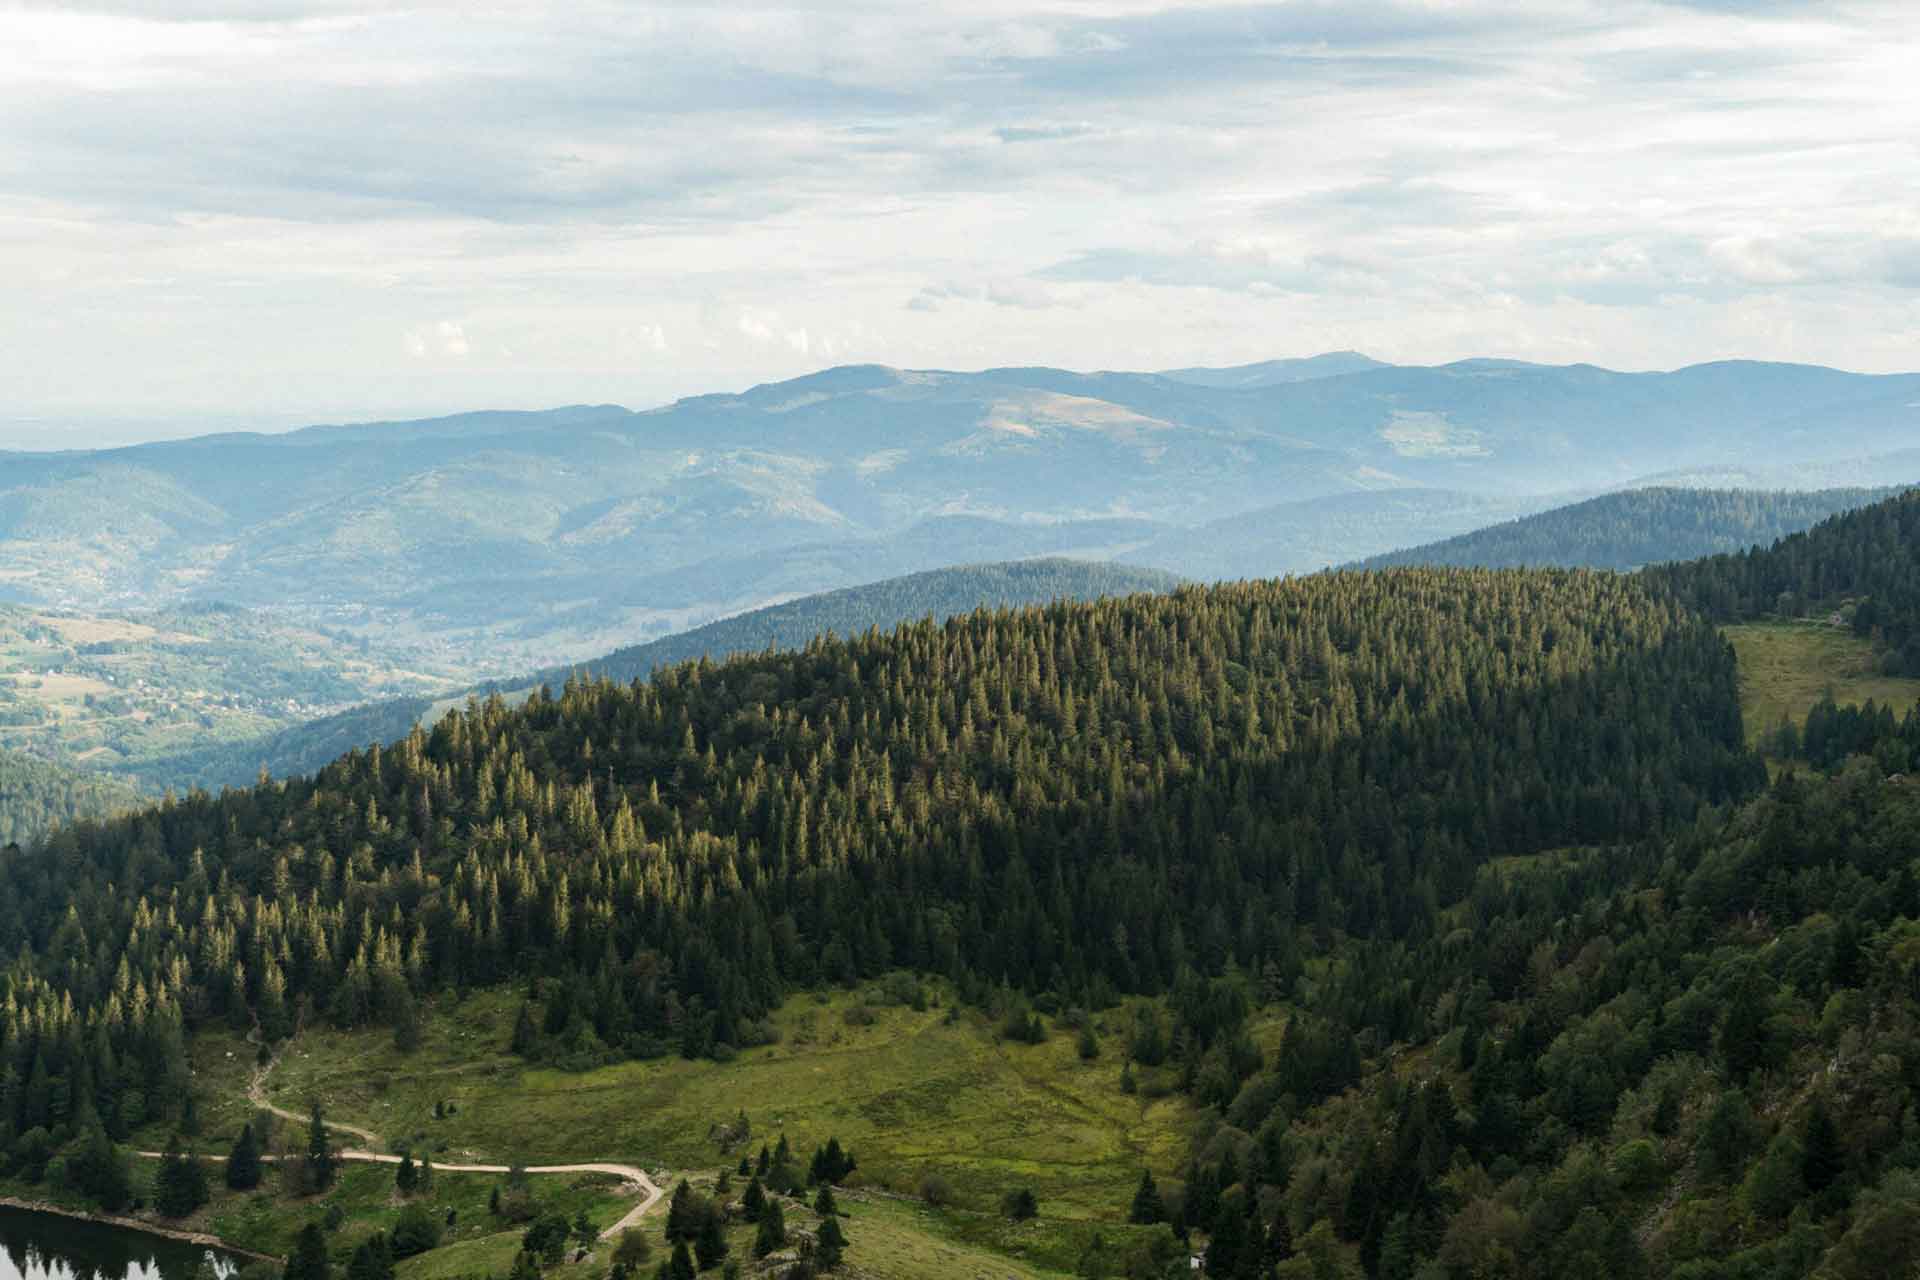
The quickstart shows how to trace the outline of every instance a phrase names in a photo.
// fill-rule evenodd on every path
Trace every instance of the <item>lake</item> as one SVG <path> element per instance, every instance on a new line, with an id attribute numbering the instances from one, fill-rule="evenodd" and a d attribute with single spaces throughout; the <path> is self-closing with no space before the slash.
<path id="1" fill-rule="evenodd" d="M 190 1280 L 202 1261 L 212 1252 L 221 1275 L 229 1273 L 238 1262 L 233 1256 L 201 1246 L 98 1223 L 0 1206 L 0 1280 Z"/>

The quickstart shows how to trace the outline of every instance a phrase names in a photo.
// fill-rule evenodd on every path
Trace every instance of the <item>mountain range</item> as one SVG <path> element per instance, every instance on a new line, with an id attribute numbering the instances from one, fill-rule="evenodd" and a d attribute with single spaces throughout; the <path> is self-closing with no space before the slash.
<path id="1" fill-rule="evenodd" d="M 1448 535 L 1656 474 L 1768 465 L 1838 468 L 1885 483 L 1920 477 L 1874 460 L 1912 446 L 1920 375 L 1869 376 L 1810 366 L 1727 361 L 1656 374 L 1480 359 L 1433 367 L 1388 366 L 1351 352 L 1230 369 L 1081 373 L 1034 367 L 967 373 L 854 366 L 639 412 L 606 405 L 313 428 L 282 435 L 233 434 L 91 452 L 0 455 L 0 590 L 23 602 L 85 608 L 133 608 L 204 599 L 274 608 L 394 643 L 428 645 L 493 676 L 574 660 L 790 597 L 937 567 L 1045 555 L 1128 559 L 1193 578 L 1306 570 Z"/>

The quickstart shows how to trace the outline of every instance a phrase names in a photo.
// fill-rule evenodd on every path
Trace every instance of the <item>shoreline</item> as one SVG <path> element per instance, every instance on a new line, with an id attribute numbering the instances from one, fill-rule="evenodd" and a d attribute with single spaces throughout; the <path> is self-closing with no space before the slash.
<path id="1" fill-rule="evenodd" d="M 32 1200 L 8 1194 L 0 1194 L 0 1206 L 96 1223 L 144 1233 L 224 1251 L 248 1259 L 281 1263 L 281 1258 L 235 1245 L 210 1233 L 181 1228 L 169 1227 L 137 1218 L 79 1209 L 43 1201 Z"/>

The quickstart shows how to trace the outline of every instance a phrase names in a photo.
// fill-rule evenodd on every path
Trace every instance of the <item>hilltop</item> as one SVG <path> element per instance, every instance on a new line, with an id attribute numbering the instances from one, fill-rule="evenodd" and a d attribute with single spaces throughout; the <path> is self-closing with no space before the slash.
<path id="1" fill-rule="evenodd" d="M 1811 491 L 1764 491 L 1737 489 L 1647 487 L 1614 493 L 1518 518 L 1433 543 L 1373 556 L 1360 561 L 1359 568 L 1425 565 L 1472 567 L 1581 567 L 1631 571 L 1645 566 L 1769 546 L 1778 539 L 1809 528 L 1834 514 L 1874 504 L 1900 491 L 1895 488 L 1846 488 Z"/>
<path id="2" fill-rule="evenodd" d="M 797 650 L 826 635 L 850 636 L 927 617 L 938 621 L 979 608 L 1007 608 L 1171 589 L 1178 579 L 1155 570 L 1051 558 L 964 566 L 887 579 L 754 610 L 587 661 L 484 684 L 437 698 L 422 696 L 382 700 L 282 729 L 262 738 L 186 752 L 151 762 L 142 773 L 154 785 L 213 786 L 250 784 L 262 769 L 277 778 L 310 773 L 351 750 L 404 739 L 417 722 L 432 722 L 471 697 L 495 694 L 523 697 L 542 684 L 557 690 L 576 676 L 626 683 L 649 677 L 657 668 L 705 658 L 716 661 L 775 648 Z"/>
<path id="3" fill-rule="evenodd" d="M 612 405 L 310 429 L 279 436 L 232 434 L 95 452 L 0 455 L 0 553 L 9 563 L 8 588 L 21 602 L 95 610 L 213 599 L 272 607 L 398 646 L 433 642 L 498 676 L 570 661 L 780 599 L 943 566 L 1046 555 L 1113 559 L 1200 524 L 1293 502 L 1402 489 L 1446 490 L 1509 501 L 1628 482 L 1651 472 L 1741 464 L 1761 455 L 1774 465 L 1874 456 L 1907 446 L 1920 374 L 1876 377 L 1806 366 L 1727 362 L 1656 374 L 1490 360 L 1407 368 L 1340 356 L 1250 370 L 1080 373 L 1036 367 L 963 372 L 854 366 L 637 413 Z M 1199 577 L 1206 558 L 1169 539 L 1155 565 Z M 1460 529 L 1408 519 L 1397 536 L 1416 542 Z M 1330 545 L 1337 558 L 1386 548 Z"/>

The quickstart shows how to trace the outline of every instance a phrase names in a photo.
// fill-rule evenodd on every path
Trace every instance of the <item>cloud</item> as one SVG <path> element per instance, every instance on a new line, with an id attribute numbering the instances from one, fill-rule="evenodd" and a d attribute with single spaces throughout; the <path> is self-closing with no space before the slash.
<path id="1" fill-rule="evenodd" d="M 637 401 L 784 376 L 833 359 L 933 365 L 1051 363 L 1105 367 L 1221 363 L 1340 345 L 1432 360 L 1521 348 L 1629 365 L 1725 354 L 1908 364 L 1920 255 L 1910 172 L 1920 110 L 1906 63 L 1920 39 L 1920 9 L 1892 0 L 1824 4 L 1583 0 L 1285 0 L 1168 5 L 1158 0 L 993 0 L 945 9 L 853 0 L 785 5 L 509 1 L 478 12 L 453 0 L 178 0 L 14 0 L 0 84 L 0 262 L 14 305 L 0 311 L 0 393 L 26 414 L 94 395 L 149 412 L 221 390 L 286 412 L 289 398 L 324 399 L 327 416 L 389 412 L 385 390 L 461 374 L 439 396 L 594 397 Z"/>
<path id="2" fill-rule="evenodd" d="M 446 358 L 463 359 L 471 353 L 471 346 L 463 325 L 452 321 L 442 321 L 410 329 L 403 335 L 403 345 L 408 354 L 416 359 Z"/>

